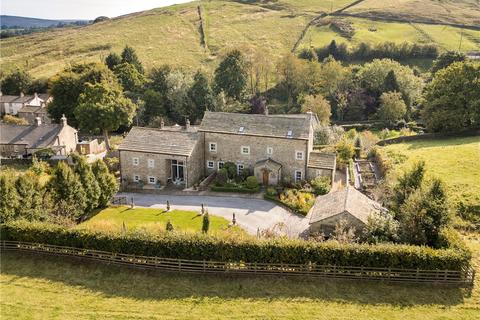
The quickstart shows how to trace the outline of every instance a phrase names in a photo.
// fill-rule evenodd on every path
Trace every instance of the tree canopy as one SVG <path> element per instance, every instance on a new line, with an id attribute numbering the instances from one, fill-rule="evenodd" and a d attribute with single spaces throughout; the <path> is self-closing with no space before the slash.
<path id="1" fill-rule="evenodd" d="M 241 100 L 246 89 L 247 85 L 247 79 L 248 77 L 246 67 L 245 59 L 242 53 L 238 50 L 233 50 L 227 54 L 216 69 L 215 72 L 215 89 L 218 94 L 222 90 L 227 97 L 237 100 Z"/>
<path id="2" fill-rule="evenodd" d="M 11 95 L 19 95 L 22 93 L 27 93 L 30 91 L 33 80 L 31 76 L 27 71 L 17 68 L 17 69 L 8 74 L 2 79 L 1 84 L 1 88 L 2 94 Z"/>

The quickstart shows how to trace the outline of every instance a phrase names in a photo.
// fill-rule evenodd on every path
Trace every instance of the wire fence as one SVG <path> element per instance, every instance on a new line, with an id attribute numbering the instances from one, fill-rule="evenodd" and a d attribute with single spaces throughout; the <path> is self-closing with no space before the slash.
<path id="1" fill-rule="evenodd" d="M 123 265 L 138 268 L 175 272 L 193 273 L 242 275 L 259 275 L 304 276 L 324 278 L 368 280 L 395 282 L 428 283 L 446 284 L 460 286 L 473 286 L 476 271 L 470 267 L 460 271 L 452 270 L 432 270 L 364 267 L 325 265 L 321 265 L 313 263 L 305 264 L 252 263 L 198 260 L 177 259 L 116 253 L 89 249 L 42 244 L 12 241 L 1 241 L 1 247 L 2 251 L 16 251 L 40 253 L 58 256 L 66 256 L 104 262 L 117 265 Z"/>

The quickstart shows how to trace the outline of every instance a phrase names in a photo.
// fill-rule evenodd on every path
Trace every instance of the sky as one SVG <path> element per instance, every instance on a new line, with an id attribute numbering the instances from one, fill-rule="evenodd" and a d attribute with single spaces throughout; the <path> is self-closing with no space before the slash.
<path id="1" fill-rule="evenodd" d="M 112 17 L 154 8 L 171 5 L 171 4 L 188 2 L 192 0 L 0 0 L 0 13 L 3 15 L 9 15 L 48 19 L 73 19 L 92 20 L 99 16 L 105 16 Z"/>

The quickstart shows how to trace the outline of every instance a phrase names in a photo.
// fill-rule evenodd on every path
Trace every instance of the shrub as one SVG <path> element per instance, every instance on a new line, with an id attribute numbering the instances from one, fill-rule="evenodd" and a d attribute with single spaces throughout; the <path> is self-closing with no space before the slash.
<path id="1" fill-rule="evenodd" d="M 28 125 L 28 121 L 26 119 L 11 115 L 7 114 L 5 115 L 4 115 L 3 119 L 2 119 L 4 123 L 8 124 L 19 125 Z"/>
<path id="2" fill-rule="evenodd" d="M 204 233 L 208 233 L 209 228 L 210 224 L 210 221 L 208 211 L 204 214 L 202 222 L 202 232 Z"/>
<path id="3" fill-rule="evenodd" d="M 254 176 L 251 176 L 247 177 L 245 182 L 245 186 L 250 189 L 254 189 L 258 187 L 259 185 L 257 178 Z"/>
<path id="4" fill-rule="evenodd" d="M 223 168 L 226 169 L 227 173 L 228 180 L 229 179 L 234 179 L 237 175 L 237 167 L 235 163 L 231 162 L 226 162 Z"/>
<path id="5" fill-rule="evenodd" d="M 223 192 L 250 193 L 254 193 L 259 192 L 260 189 L 257 185 L 257 188 L 252 189 L 241 186 L 242 185 L 230 184 L 232 185 L 218 186 L 212 186 L 209 190 L 216 192 Z"/>
<path id="6" fill-rule="evenodd" d="M 199 234 L 190 234 L 166 232 L 154 234 L 136 233 L 128 231 L 124 234 L 106 234 L 76 229 L 72 229 L 41 223 L 30 223 L 22 221 L 18 221 L 0 225 L 0 232 L 1 240 L 30 242 L 106 251 L 119 253 L 182 259 L 235 262 L 266 263 L 316 264 L 327 265 L 402 268 L 433 270 L 437 269 L 460 270 L 469 265 L 471 257 L 470 251 L 455 248 L 445 249 L 436 249 L 420 246 L 385 244 L 374 245 L 362 244 L 342 244 L 333 241 L 319 242 L 281 238 L 269 239 L 244 238 L 236 239 Z"/>
<path id="7" fill-rule="evenodd" d="M 330 190 L 331 186 L 331 178 L 326 176 L 319 176 L 310 182 L 312 188 L 315 195 L 323 195 L 327 194 Z"/>
<path id="8" fill-rule="evenodd" d="M 282 203 L 294 211 L 298 213 L 303 215 L 307 215 L 309 211 L 314 204 L 315 200 L 315 196 L 310 193 L 300 191 L 296 189 L 288 189 L 282 193 L 279 198 Z"/>
<path id="9" fill-rule="evenodd" d="M 344 139 L 344 140 L 340 141 L 336 146 L 336 150 L 338 155 L 339 163 L 344 164 L 348 164 L 349 160 L 353 158 L 355 151 L 353 144 L 349 141 Z"/>
<path id="10" fill-rule="evenodd" d="M 277 196 L 277 192 L 275 188 L 271 187 L 268 187 L 266 190 L 266 195 L 272 197 L 273 197 Z"/>
<path id="11" fill-rule="evenodd" d="M 218 171 L 216 176 L 215 179 L 215 185 L 218 186 L 225 186 L 227 183 L 228 177 L 228 173 L 226 168 L 223 168 Z"/>

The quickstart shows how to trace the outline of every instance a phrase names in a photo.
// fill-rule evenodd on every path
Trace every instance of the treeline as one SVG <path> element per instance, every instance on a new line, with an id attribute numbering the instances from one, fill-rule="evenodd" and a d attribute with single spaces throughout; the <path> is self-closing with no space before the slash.
<path id="1" fill-rule="evenodd" d="M 33 159 L 33 163 L 27 172 L 18 174 L 8 171 L 0 172 L 0 223 L 16 220 L 41 221 L 65 225 L 70 225 L 74 223 L 83 215 L 91 212 L 95 209 L 106 207 L 112 197 L 118 190 L 118 185 L 115 177 L 111 174 L 103 161 L 99 160 L 90 165 L 86 161 L 84 157 L 73 156 L 74 164 L 72 168 L 64 162 L 60 162 L 53 168 L 44 162 Z"/>
<path id="2" fill-rule="evenodd" d="M 33 33 L 46 31 L 59 28 L 72 27 L 77 26 L 81 26 L 89 24 L 89 21 L 74 21 L 72 22 L 59 22 L 55 25 L 53 25 L 46 27 L 30 27 L 26 28 L 21 26 L 10 26 L 2 25 L 0 33 L 0 39 L 30 34 Z"/>
<path id="3" fill-rule="evenodd" d="M 363 42 L 349 49 L 346 43 L 337 44 L 334 39 L 330 44 L 324 47 L 318 48 L 303 49 L 299 54 L 300 58 L 304 59 L 321 61 L 330 56 L 334 57 L 337 60 L 348 62 L 357 61 L 370 61 L 374 59 L 392 59 L 398 61 L 405 61 L 409 59 L 416 59 L 420 58 L 435 59 L 439 56 L 438 46 L 426 44 L 426 45 L 407 42 L 400 43 L 388 42 L 379 43 L 374 45 Z"/>

